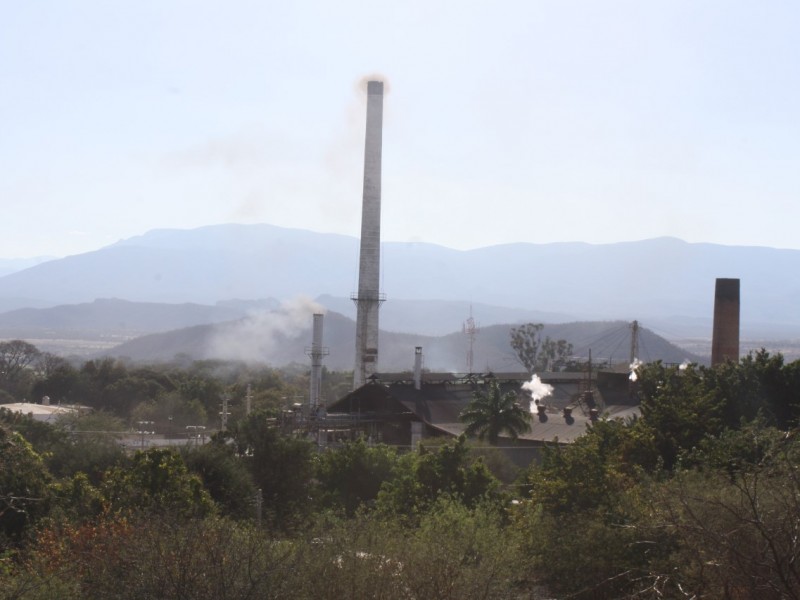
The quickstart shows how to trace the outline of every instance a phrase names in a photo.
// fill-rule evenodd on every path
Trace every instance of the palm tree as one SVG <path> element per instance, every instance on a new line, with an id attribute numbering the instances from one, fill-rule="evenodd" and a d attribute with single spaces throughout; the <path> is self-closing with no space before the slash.
<path id="1" fill-rule="evenodd" d="M 530 413 L 516 403 L 517 397 L 513 391 L 503 394 L 499 384 L 495 379 L 489 383 L 488 389 L 480 390 L 473 393 L 473 398 L 459 416 L 460 421 L 467 423 L 465 433 L 469 436 L 477 435 L 480 440 L 486 438 L 491 445 L 496 445 L 501 432 L 507 432 L 511 438 L 516 440 L 520 434 L 530 431 Z"/>

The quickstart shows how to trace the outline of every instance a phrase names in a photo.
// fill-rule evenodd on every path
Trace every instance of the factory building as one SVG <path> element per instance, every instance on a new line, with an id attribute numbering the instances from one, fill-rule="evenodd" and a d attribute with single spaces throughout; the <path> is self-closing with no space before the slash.
<path id="1" fill-rule="evenodd" d="M 475 374 L 429 373 L 375 374 L 370 382 L 329 405 L 325 421 L 320 427 L 327 430 L 327 442 L 334 442 L 359 437 L 376 442 L 411 448 L 427 437 L 456 437 L 464 432 L 466 425 L 459 421 L 459 416 L 477 391 L 485 389 L 492 380 L 497 381 L 503 393 L 512 391 L 518 394 L 520 404 L 526 408 L 531 407 L 531 432 L 522 434 L 516 442 L 501 434 L 499 447 L 515 462 L 523 466 L 537 457 L 544 443 L 568 444 L 584 433 L 588 424 L 599 418 L 625 418 L 638 414 L 638 401 L 631 393 L 629 372 L 600 371 L 589 384 L 585 373 L 575 372 L 541 373 L 540 380 L 552 387 L 552 393 L 537 404 L 521 388 L 531 377 L 526 373 L 499 373 Z"/>
<path id="2" fill-rule="evenodd" d="M 546 443 L 568 444 L 584 433 L 588 425 L 599 418 L 628 418 L 639 414 L 638 401 L 628 368 L 581 373 L 562 372 L 538 374 L 541 382 L 550 386 L 552 392 L 536 402 L 521 388 L 530 378 L 529 373 L 422 373 L 422 348 L 416 347 L 413 371 L 399 374 L 381 373 L 378 368 L 379 309 L 386 296 L 380 291 L 380 237 L 383 81 L 368 81 L 367 86 L 367 104 L 358 291 L 351 296 L 357 307 L 353 391 L 324 407 L 319 397 L 322 350 L 322 316 L 315 315 L 312 349 L 306 353 L 313 359 L 308 418 L 301 420 L 322 446 L 360 437 L 374 442 L 413 448 L 425 437 L 460 436 L 467 427 L 458 418 L 477 392 L 484 390 L 493 381 L 498 382 L 503 393 L 512 391 L 518 395 L 518 403 L 531 411 L 531 430 L 514 441 L 501 437 L 500 445 L 517 464 L 528 464 Z M 718 279 L 716 285 L 712 365 L 728 359 L 739 360 L 739 279 Z M 635 361 L 636 353 L 632 349 L 631 362 Z M 473 322 L 470 331 L 474 337 L 475 327 Z"/>

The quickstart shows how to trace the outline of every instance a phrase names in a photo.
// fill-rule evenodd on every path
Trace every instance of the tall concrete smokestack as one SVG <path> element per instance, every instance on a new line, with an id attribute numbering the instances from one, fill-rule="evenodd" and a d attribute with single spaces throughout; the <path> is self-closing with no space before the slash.
<path id="1" fill-rule="evenodd" d="M 364 174 L 358 293 L 353 298 L 357 306 L 356 333 L 356 348 L 354 372 L 354 389 L 360 387 L 376 372 L 378 356 L 379 307 L 385 298 L 379 291 L 380 275 L 380 221 L 382 134 L 383 92 L 384 85 L 382 81 L 369 81 L 367 85 L 367 108 Z"/>
<path id="2" fill-rule="evenodd" d="M 740 301 L 740 279 L 730 279 L 718 278 L 716 281 L 711 364 L 713 366 L 723 363 L 728 359 L 738 363 L 739 357 Z"/>
<path id="3" fill-rule="evenodd" d="M 322 359 L 330 352 L 322 346 L 323 324 L 324 314 L 314 313 L 313 318 L 312 346 L 306 349 L 306 353 L 311 359 L 310 389 L 309 396 L 309 407 L 313 410 L 319 407 L 321 397 Z"/>

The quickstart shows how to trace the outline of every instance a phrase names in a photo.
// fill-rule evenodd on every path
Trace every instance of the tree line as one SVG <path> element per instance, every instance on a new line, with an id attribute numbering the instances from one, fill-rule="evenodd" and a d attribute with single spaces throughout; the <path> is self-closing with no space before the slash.
<path id="1" fill-rule="evenodd" d="M 275 427 L 274 410 L 267 402 L 251 415 L 233 419 L 230 427 L 204 446 L 125 453 L 105 435 L 74 435 L 75 423 L 55 427 L 3 412 L 0 420 L 0 596 L 12 598 L 343 598 L 792 598 L 800 596 L 800 540 L 800 480 L 795 469 L 800 457 L 800 364 L 762 351 L 718 367 L 641 365 L 637 371 L 642 416 L 624 421 L 601 418 L 571 445 L 549 444 L 540 462 L 515 472 L 497 450 L 465 437 L 427 441 L 411 452 L 358 440 L 321 452 L 308 440 Z M 210 374 L 207 364 L 165 368 L 173 382 Z M 275 371 L 283 395 L 299 375 Z M 232 370 L 216 381 L 223 388 L 234 384 Z M 122 419 L 121 413 L 108 410 L 101 417 Z"/>
<path id="2" fill-rule="evenodd" d="M 84 406 L 116 416 L 129 425 L 139 420 L 153 421 L 159 433 L 182 430 L 186 425 L 218 426 L 222 396 L 228 396 L 231 400 L 229 407 L 235 420 L 245 415 L 245 398 L 249 386 L 252 408 L 275 412 L 308 394 L 309 374 L 305 366 L 287 367 L 280 370 L 261 364 L 216 360 L 193 361 L 179 355 L 172 362 L 142 365 L 115 358 L 103 358 L 84 361 L 76 361 L 41 351 L 34 345 L 21 340 L 0 342 L 0 405 L 26 400 L 40 404 L 46 396 L 51 404 Z M 335 373 L 324 370 L 322 395 L 328 398 L 338 398 L 344 389 L 350 391 L 346 373 Z"/>

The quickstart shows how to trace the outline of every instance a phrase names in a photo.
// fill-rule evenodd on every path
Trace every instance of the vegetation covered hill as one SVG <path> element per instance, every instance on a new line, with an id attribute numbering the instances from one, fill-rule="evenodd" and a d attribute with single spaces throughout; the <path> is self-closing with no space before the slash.
<path id="1" fill-rule="evenodd" d="M 311 319 L 296 319 L 291 312 L 275 311 L 256 314 L 244 319 L 215 325 L 205 325 L 145 336 L 126 342 L 104 353 L 108 356 L 124 357 L 137 361 L 170 361 L 178 354 L 198 360 L 213 359 L 265 362 L 276 366 L 308 363 L 306 349 L 311 343 Z M 436 371 L 465 372 L 469 342 L 467 336 L 460 332 L 438 337 L 381 331 L 380 337 L 379 371 L 405 371 L 413 368 L 414 348 L 422 345 L 425 368 Z M 621 322 L 584 322 L 545 325 L 541 335 L 573 343 L 575 357 L 588 360 L 590 349 L 595 361 L 604 361 L 615 364 L 630 363 L 631 324 Z M 510 331 L 513 324 L 484 327 L 475 338 L 473 363 L 476 371 L 517 371 L 521 368 L 510 346 Z M 353 321 L 337 313 L 328 312 L 324 320 L 324 345 L 330 350 L 323 363 L 332 370 L 347 370 L 353 367 L 355 326 Z M 702 362 L 702 358 L 679 348 L 643 327 L 639 333 L 640 359 L 680 363 L 685 361 Z"/>

